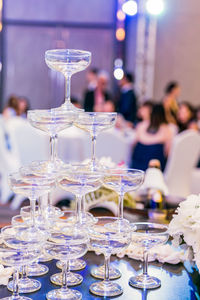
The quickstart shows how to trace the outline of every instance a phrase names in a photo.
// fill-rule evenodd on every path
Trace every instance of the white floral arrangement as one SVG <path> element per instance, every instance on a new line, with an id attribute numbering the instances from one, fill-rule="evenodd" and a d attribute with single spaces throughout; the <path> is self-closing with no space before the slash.
<path id="1" fill-rule="evenodd" d="M 200 194 L 198 195 L 192 195 L 188 196 L 186 200 L 181 202 L 174 215 L 169 225 L 169 233 L 174 238 L 172 242 L 174 246 L 184 245 L 186 250 L 190 251 L 189 260 L 194 260 L 199 270 L 200 270 Z"/>

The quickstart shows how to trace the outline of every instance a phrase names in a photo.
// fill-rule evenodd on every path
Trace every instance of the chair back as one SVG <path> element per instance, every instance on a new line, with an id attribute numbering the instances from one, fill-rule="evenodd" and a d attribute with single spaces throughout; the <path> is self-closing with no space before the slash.
<path id="1" fill-rule="evenodd" d="M 165 180 L 167 185 L 169 189 L 169 194 L 173 196 L 186 197 L 190 194 L 190 187 L 191 175 L 194 168 L 197 164 L 200 154 L 200 134 L 193 130 L 187 130 L 175 136 L 168 159 L 164 172 Z"/>
<path id="2" fill-rule="evenodd" d="M 48 160 L 49 156 L 49 150 L 50 148 L 48 135 L 37 129 L 31 126 L 27 120 L 20 117 L 16 117 L 9 119 L 7 122 L 7 127 L 11 136 L 12 136 L 15 141 L 15 143 L 17 146 L 20 158 L 21 164 L 22 165 L 26 165 L 36 160 Z"/>

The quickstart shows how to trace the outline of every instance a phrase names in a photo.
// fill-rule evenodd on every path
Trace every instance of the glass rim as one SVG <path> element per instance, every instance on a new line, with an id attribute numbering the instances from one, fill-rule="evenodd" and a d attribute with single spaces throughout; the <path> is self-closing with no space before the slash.
<path id="1" fill-rule="evenodd" d="M 64 110 L 60 109 L 61 110 L 54 108 L 52 109 L 38 109 L 28 110 L 27 112 L 27 116 L 32 114 L 35 115 L 39 114 L 48 115 L 48 114 L 51 115 L 55 114 L 55 116 L 58 115 L 77 115 L 79 114 L 75 111 L 69 111 L 62 109 Z"/>
<path id="2" fill-rule="evenodd" d="M 80 58 L 78 57 L 83 57 L 87 55 L 89 57 L 91 57 L 92 53 L 91 52 L 86 50 L 72 49 L 66 49 L 68 48 L 64 49 L 65 48 L 61 49 L 49 49 L 45 51 L 45 57 L 46 59 L 48 54 L 49 55 L 55 56 L 59 54 L 59 56 L 65 58 L 66 56 L 67 55 L 71 55 L 69 56 L 76 58 L 74 57 Z M 67 53 L 68 52 L 70 53 Z"/>
<path id="3" fill-rule="evenodd" d="M 169 234 L 168 230 L 168 226 L 165 224 L 156 223 L 150 222 L 137 222 L 133 223 L 130 223 L 130 226 L 132 233 L 133 234 L 141 236 L 146 234 L 147 235 L 149 234 L 155 236 L 160 236 L 164 235 Z M 152 228 L 162 229 L 166 229 L 166 231 L 160 232 L 155 233 L 155 232 L 148 233 L 147 231 L 147 233 L 143 232 L 136 232 L 134 228 L 135 227 L 138 225 L 152 225 L 151 229 Z"/>
<path id="4" fill-rule="evenodd" d="M 121 167 L 123 168 L 117 167 L 119 168 L 110 168 L 106 169 L 109 171 L 105 174 L 105 178 L 106 177 L 114 175 L 119 175 L 134 174 L 134 173 L 136 174 L 145 175 L 145 171 L 138 169 L 125 168 Z M 123 171 L 127 173 L 115 173 L 116 170 L 116 172 L 119 171 Z M 109 172 L 110 170 L 110 174 Z M 130 172 L 131 171 L 133 172 Z"/>
<path id="5" fill-rule="evenodd" d="M 102 115 L 106 115 L 104 116 L 108 115 L 111 116 L 109 115 L 114 115 L 115 116 L 116 114 L 116 117 L 118 113 L 116 112 L 81 112 L 78 116 L 78 117 L 84 115 L 96 115 L 94 116 Z"/>

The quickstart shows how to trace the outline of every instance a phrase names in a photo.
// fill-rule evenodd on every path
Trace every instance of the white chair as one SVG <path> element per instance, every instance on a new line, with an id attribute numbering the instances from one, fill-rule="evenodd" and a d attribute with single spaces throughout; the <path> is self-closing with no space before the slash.
<path id="1" fill-rule="evenodd" d="M 6 127 L 6 123 L 4 119 L 0 118 L 0 164 L 1 186 L 1 198 L 0 203 L 3 204 L 7 203 L 12 194 L 13 194 L 9 187 L 8 182 L 8 174 L 18 170 L 20 166 L 20 160 L 18 150 L 14 141 L 11 135 L 10 136 L 8 130 Z"/>
<path id="2" fill-rule="evenodd" d="M 26 165 L 36 160 L 48 160 L 49 158 L 49 150 L 50 148 L 48 135 L 37 129 L 31 126 L 27 120 L 20 117 L 16 117 L 9 119 L 7 122 L 7 127 L 10 135 L 15 139 L 15 143 L 17 146 L 20 158 L 21 164 L 22 165 Z"/>
<path id="3" fill-rule="evenodd" d="M 132 145 L 133 141 L 129 142 L 131 140 L 122 135 L 122 133 L 115 129 L 111 129 L 100 134 L 97 139 L 97 157 L 100 158 L 103 156 L 106 157 L 111 157 L 113 162 L 117 163 L 117 164 L 123 161 L 125 164 L 129 165 L 130 158 L 132 149 Z"/>
<path id="4" fill-rule="evenodd" d="M 190 193 L 190 189 L 191 175 L 194 168 L 197 164 L 200 154 L 200 134 L 193 130 L 187 130 L 177 135 L 174 139 L 168 159 L 166 167 L 164 172 L 165 180 L 169 190 L 169 195 L 181 197 L 186 198 Z"/>

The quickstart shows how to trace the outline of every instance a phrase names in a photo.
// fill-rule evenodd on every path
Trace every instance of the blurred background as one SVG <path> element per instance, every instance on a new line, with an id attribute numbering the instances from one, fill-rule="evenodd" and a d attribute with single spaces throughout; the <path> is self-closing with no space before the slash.
<path id="1" fill-rule="evenodd" d="M 14 0 L 0 0 L 1 14 L 1 41 L 0 45 L 1 79 L 0 99 L 1 109 L 6 105 L 8 97 L 12 94 L 22 95 L 28 98 L 31 108 L 48 108 L 59 105 L 63 102 L 64 94 L 64 81 L 63 76 L 49 69 L 46 65 L 44 59 L 44 50 L 56 48 L 72 48 L 92 51 L 92 60 L 91 67 L 105 70 L 110 74 L 109 89 L 114 96 L 116 89 L 116 80 L 113 75 L 117 58 L 122 59 L 122 69 L 136 74 L 136 90 L 141 98 L 152 98 L 158 100 L 162 98 L 166 83 L 171 80 L 177 80 L 182 87 L 181 98 L 195 105 L 199 104 L 200 87 L 199 83 L 200 73 L 199 55 L 200 51 L 200 26 L 199 22 L 200 10 L 200 4 L 198 0 L 184 0 L 150 1 L 149 11 L 146 7 L 146 0 L 136 0 L 137 10 L 131 4 L 125 9 L 127 15 L 121 10 L 125 0 L 87 0 L 83 1 L 79 0 Z M 85 71 L 72 76 L 72 95 L 82 103 L 84 91 L 87 85 Z"/>

